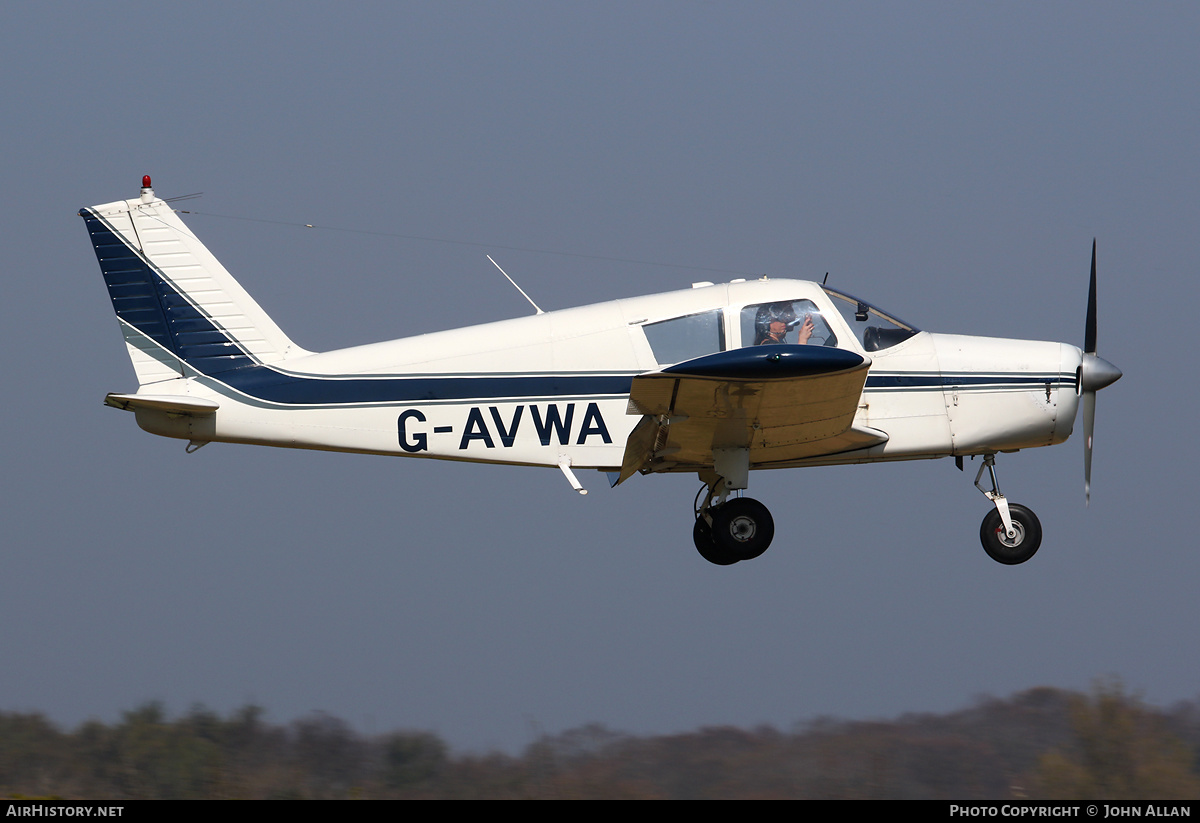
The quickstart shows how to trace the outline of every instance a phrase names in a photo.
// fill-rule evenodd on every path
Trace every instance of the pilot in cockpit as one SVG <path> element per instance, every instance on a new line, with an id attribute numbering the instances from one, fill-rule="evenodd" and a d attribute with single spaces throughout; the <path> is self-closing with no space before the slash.
<path id="1" fill-rule="evenodd" d="M 787 336 L 791 330 L 799 326 L 797 344 L 806 345 L 815 329 L 811 315 L 805 314 L 802 321 L 798 319 L 791 303 L 777 303 L 760 306 L 755 319 L 755 345 L 772 345 L 789 343 Z"/>

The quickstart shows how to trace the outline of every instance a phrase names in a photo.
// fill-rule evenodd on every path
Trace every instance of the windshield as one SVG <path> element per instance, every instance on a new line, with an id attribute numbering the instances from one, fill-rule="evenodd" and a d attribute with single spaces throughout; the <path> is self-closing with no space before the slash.
<path id="1" fill-rule="evenodd" d="M 865 350 L 871 352 L 882 350 L 898 344 L 918 333 L 919 329 L 896 318 L 853 296 L 822 286 Z"/>

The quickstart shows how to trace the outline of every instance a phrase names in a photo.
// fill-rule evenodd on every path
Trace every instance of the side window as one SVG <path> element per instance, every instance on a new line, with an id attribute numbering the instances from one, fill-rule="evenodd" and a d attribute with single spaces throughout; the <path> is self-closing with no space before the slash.
<path id="1" fill-rule="evenodd" d="M 742 347 L 775 344 L 796 344 L 836 346 L 837 338 L 814 303 L 808 300 L 796 300 L 746 306 L 740 313 Z"/>
<path id="2" fill-rule="evenodd" d="M 663 365 L 674 364 L 723 350 L 725 341 L 721 309 L 648 324 L 642 326 L 657 363 Z"/>

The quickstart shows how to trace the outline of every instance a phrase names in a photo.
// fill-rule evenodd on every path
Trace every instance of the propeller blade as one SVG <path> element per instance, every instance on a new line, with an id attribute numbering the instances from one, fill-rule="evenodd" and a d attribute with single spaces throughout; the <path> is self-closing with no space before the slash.
<path id="1" fill-rule="evenodd" d="M 1085 330 L 1085 352 L 1094 354 L 1097 350 L 1096 346 L 1097 328 L 1097 278 L 1096 241 L 1094 237 L 1091 262 L 1091 272 Z"/>
<path id="2" fill-rule="evenodd" d="M 1082 396 L 1084 416 L 1085 449 L 1084 454 L 1085 489 L 1085 505 L 1090 507 L 1090 483 L 1092 460 L 1093 439 L 1095 412 L 1096 395 L 1095 391 L 1085 391 Z"/>

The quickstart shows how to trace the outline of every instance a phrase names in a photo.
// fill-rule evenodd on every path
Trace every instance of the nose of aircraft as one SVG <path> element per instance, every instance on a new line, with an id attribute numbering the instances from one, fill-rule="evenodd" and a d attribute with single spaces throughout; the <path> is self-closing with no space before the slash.
<path id="1" fill-rule="evenodd" d="M 1092 353 L 1084 353 L 1082 359 L 1080 381 L 1080 390 L 1084 392 L 1095 392 L 1112 384 L 1122 377 L 1122 371 L 1112 363 Z"/>

